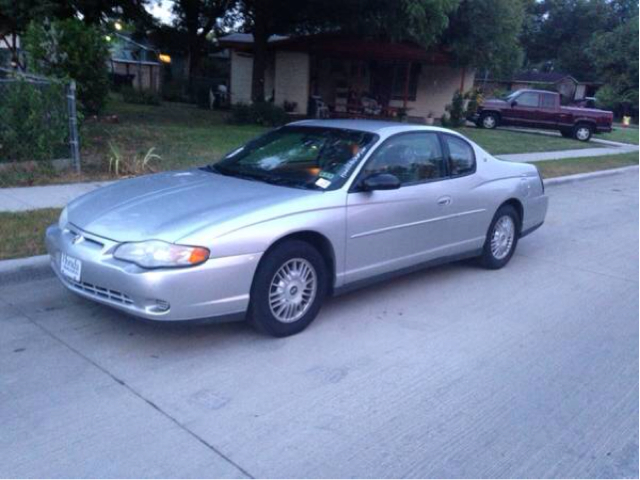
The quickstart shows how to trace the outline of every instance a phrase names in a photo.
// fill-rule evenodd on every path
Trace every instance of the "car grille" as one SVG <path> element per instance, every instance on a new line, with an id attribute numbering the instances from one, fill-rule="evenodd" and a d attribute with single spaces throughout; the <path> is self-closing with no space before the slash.
<path id="1" fill-rule="evenodd" d="M 107 299 L 125 305 L 131 305 L 134 303 L 129 296 L 120 292 L 98 286 L 85 282 L 77 282 L 71 279 L 65 278 L 65 281 L 74 288 L 90 294 L 98 298 Z"/>

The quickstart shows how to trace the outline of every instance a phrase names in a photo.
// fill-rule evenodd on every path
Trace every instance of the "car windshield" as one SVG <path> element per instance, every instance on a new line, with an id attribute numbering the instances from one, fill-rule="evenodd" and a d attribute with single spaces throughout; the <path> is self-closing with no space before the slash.
<path id="1" fill-rule="evenodd" d="M 227 154 L 221 161 L 206 168 L 221 174 L 293 187 L 309 189 L 331 190 L 341 187 L 349 177 L 355 167 L 378 137 L 371 133 L 344 129 L 317 127 L 302 127 L 290 126 L 272 131 Z"/>
<path id="2" fill-rule="evenodd" d="M 512 92 L 505 96 L 503 99 L 508 102 L 511 101 L 517 96 L 521 93 L 521 90 L 517 90 L 517 91 Z"/>

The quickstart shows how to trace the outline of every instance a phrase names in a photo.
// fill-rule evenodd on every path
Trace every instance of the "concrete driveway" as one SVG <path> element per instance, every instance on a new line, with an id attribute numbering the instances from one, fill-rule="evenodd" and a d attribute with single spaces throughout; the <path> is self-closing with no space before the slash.
<path id="1" fill-rule="evenodd" d="M 51 277 L 0 286 L 0 477 L 638 477 L 638 173 L 549 188 L 551 206 L 546 226 L 522 241 L 510 265 L 501 271 L 486 271 L 464 262 L 415 274 L 329 301 L 314 324 L 306 332 L 286 340 L 259 336 L 243 324 L 182 328 L 159 327 L 142 323 L 70 295 Z"/>

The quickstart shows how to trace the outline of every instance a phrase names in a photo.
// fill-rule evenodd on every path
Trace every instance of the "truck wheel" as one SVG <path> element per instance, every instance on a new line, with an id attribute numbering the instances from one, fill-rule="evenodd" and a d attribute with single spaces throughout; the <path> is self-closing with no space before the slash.
<path id="1" fill-rule="evenodd" d="M 479 119 L 479 123 L 482 128 L 494 129 L 498 126 L 499 120 L 498 116 L 494 113 L 483 113 Z"/>
<path id="2" fill-rule="evenodd" d="M 574 127 L 573 132 L 573 137 L 577 140 L 585 142 L 590 140 L 592 133 L 592 127 L 587 124 L 579 124 Z"/>

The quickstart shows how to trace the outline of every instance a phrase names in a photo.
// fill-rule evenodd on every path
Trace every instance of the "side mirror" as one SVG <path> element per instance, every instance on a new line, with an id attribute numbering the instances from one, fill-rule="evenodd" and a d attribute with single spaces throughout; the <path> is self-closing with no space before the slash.
<path id="1" fill-rule="evenodd" d="M 518 105 L 518 102 L 516 100 L 512 100 L 510 105 L 512 106 L 510 107 L 514 107 Z"/>
<path id="2" fill-rule="evenodd" d="M 399 189 L 401 185 L 400 180 L 395 175 L 387 173 L 376 173 L 370 175 L 363 179 L 360 185 L 362 191 L 389 190 Z"/>

